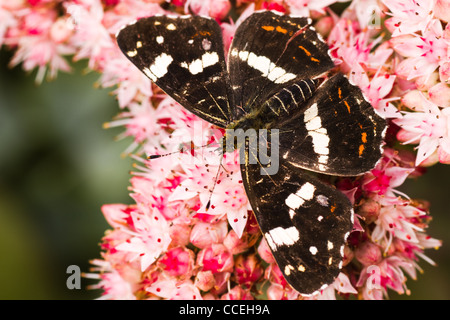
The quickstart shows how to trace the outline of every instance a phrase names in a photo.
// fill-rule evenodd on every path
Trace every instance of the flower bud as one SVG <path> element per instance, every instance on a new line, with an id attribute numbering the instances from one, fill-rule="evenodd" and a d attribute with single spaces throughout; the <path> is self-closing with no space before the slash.
<path id="1" fill-rule="evenodd" d="M 441 82 L 447 83 L 449 82 L 450 74 L 450 62 L 445 62 L 443 63 L 442 63 L 439 69 L 439 77 Z"/>
<path id="2" fill-rule="evenodd" d="M 246 257 L 242 255 L 238 256 L 235 262 L 235 266 L 234 273 L 236 281 L 240 284 L 245 286 L 250 287 L 259 280 L 262 276 L 264 272 L 263 267 L 262 269 L 259 259 L 253 254 Z"/>
<path id="3" fill-rule="evenodd" d="M 197 222 L 192 229 L 190 236 L 190 242 L 194 245 L 199 248 L 205 248 L 209 246 L 213 243 L 223 243 L 228 230 L 227 221 L 221 221 L 215 224 L 203 222 Z"/>
<path id="4" fill-rule="evenodd" d="M 213 288 L 216 283 L 215 278 L 212 272 L 213 271 L 207 270 L 209 271 L 199 271 L 196 276 L 195 282 L 195 286 L 201 290 L 206 292 Z"/>
<path id="5" fill-rule="evenodd" d="M 191 228 L 189 225 L 185 224 L 172 224 L 169 230 L 170 236 L 172 240 L 172 244 L 181 246 L 185 246 L 189 244 L 190 238 Z"/>
<path id="6" fill-rule="evenodd" d="M 369 241 L 366 241 L 360 245 L 355 251 L 355 258 L 365 266 L 373 265 L 379 263 L 381 260 L 382 256 L 381 251 L 379 247 L 373 243 Z"/>
<path id="7" fill-rule="evenodd" d="M 422 76 L 416 78 L 415 82 L 416 88 L 422 91 L 426 91 L 427 90 L 433 86 L 438 83 L 439 74 L 436 70 L 436 72 Z"/>
<path id="8" fill-rule="evenodd" d="M 275 260 L 269 247 L 265 239 L 262 239 L 257 249 L 258 253 L 263 260 L 268 263 L 272 263 L 276 261 Z"/>
<path id="9" fill-rule="evenodd" d="M 428 93 L 429 93 L 430 100 L 437 105 L 443 108 L 450 107 L 450 88 L 447 84 L 443 83 L 438 83 L 429 89 Z"/>
<path id="10" fill-rule="evenodd" d="M 223 243 L 232 254 L 235 255 L 243 252 L 248 249 L 248 244 L 247 240 L 248 238 L 247 234 L 244 234 L 240 239 L 234 230 L 231 230 L 227 235 L 224 240 Z"/>
<path id="11" fill-rule="evenodd" d="M 423 105 L 422 107 L 423 98 L 421 95 L 422 93 L 418 90 L 411 90 L 402 97 L 402 103 L 407 107 L 415 111 L 423 111 Z"/>
<path id="12" fill-rule="evenodd" d="M 434 13 L 435 17 L 446 22 L 450 22 L 450 0 L 436 0 L 436 3 L 434 9 Z"/>
<path id="13" fill-rule="evenodd" d="M 380 211 L 381 205 L 379 202 L 371 199 L 366 199 L 362 204 L 359 209 L 358 214 L 364 217 L 364 221 L 368 224 L 375 222 L 377 219 Z"/>

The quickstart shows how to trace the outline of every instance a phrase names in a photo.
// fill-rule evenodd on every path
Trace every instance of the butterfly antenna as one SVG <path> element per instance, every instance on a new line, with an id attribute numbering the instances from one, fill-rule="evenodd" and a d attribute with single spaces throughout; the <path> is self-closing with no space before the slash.
<path id="1" fill-rule="evenodd" d="M 163 157 L 169 156 L 175 154 L 189 152 L 193 155 L 193 150 L 202 148 L 207 147 L 213 143 L 209 143 L 201 146 L 196 146 L 191 140 L 190 147 L 191 148 L 185 149 L 181 148 L 180 150 L 163 154 L 159 154 L 149 155 L 147 158 L 147 160 L 151 160 L 156 159 Z"/>
<path id="2" fill-rule="evenodd" d="M 215 187 L 217 183 L 218 179 L 222 166 L 222 164 L 220 164 L 216 174 L 213 187 L 211 191 L 210 192 L 209 198 L 206 207 L 206 211 L 208 211 L 211 205 L 211 199 L 214 192 Z M 223 156 L 222 157 L 223 159 Z"/>

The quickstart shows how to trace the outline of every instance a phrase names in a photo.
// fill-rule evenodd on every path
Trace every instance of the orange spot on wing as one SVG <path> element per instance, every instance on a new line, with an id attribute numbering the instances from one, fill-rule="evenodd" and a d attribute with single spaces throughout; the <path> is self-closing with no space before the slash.
<path id="1" fill-rule="evenodd" d="M 311 53 L 305 48 L 303 46 L 299 46 L 299 48 L 303 50 L 308 57 L 310 57 L 311 61 L 317 62 L 317 63 L 321 61 L 313 57 L 311 57 Z"/>
<path id="2" fill-rule="evenodd" d="M 272 26 L 262 26 L 262 30 L 263 29 L 267 31 L 273 31 L 275 28 Z"/>
<path id="3" fill-rule="evenodd" d="M 340 87 L 338 89 L 338 93 L 339 99 L 342 99 L 342 91 Z"/>
<path id="4" fill-rule="evenodd" d="M 351 113 L 351 110 L 349 104 L 348 105 L 347 101 L 344 100 L 344 104 L 345 104 L 349 113 Z"/>
<path id="5" fill-rule="evenodd" d="M 367 133 L 365 132 L 363 132 L 361 138 L 361 139 L 363 143 L 367 143 Z"/>
<path id="6" fill-rule="evenodd" d="M 335 211 L 336 207 L 335 205 L 331 205 L 330 210 L 332 213 Z"/>
<path id="7" fill-rule="evenodd" d="M 361 156 L 364 151 L 365 147 L 364 148 L 364 144 L 361 144 L 359 147 L 359 156 Z"/>
<path id="8" fill-rule="evenodd" d="M 285 29 L 279 26 L 277 26 L 276 29 L 277 32 L 282 32 L 280 33 L 286 34 L 287 33 L 287 29 Z"/>
<path id="9" fill-rule="evenodd" d="M 192 37 L 192 39 L 198 37 L 199 35 L 202 36 L 211 36 L 211 32 L 207 31 L 199 31 L 195 33 Z"/>
<path id="10" fill-rule="evenodd" d="M 299 48 L 303 50 L 307 56 L 311 56 L 311 54 L 307 49 L 302 46 L 299 46 Z"/>

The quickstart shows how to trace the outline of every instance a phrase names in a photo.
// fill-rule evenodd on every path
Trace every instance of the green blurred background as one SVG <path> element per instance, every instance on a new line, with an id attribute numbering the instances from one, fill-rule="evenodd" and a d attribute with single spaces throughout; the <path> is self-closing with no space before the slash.
<path id="1" fill-rule="evenodd" d="M 7 66 L 12 54 L 2 49 L 0 53 L 0 261 L 0 299 L 93 299 L 100 295 L 99 290 L 87 290 L 86 286 L 97 282 L 82 278 L 80 290 L 69 290 L 66 286 L 68 265 L 78 265 L 82 271 L 89 271 L 89 260 L 100 257 L 99 242 L 108 226 L 100 210 L 101 205 L 108 203 L 131 203 L 127 189 L 132 168 L 132 160 L 119 157 L 132 140 L 113 141 L 115 137 L 122 132 L 122 128 L 103 130 L 102 124 L 112 119 L 119 111 L 115 98 L 108 93 L 112 90 L 97 89 L 93 86 L 100 76 L 94 72 L 85 74 L 86 62 L 77 62 L 71 74 L 60 73 L 56 80 L 38 85 L 34 84 L 35 72 L 27 74 L 18 67 L 10 70 Z M 417 180 L 409 180 L 400 190 L 415 198 L 431 200 L 433 220 L 428 231 L 432 237 L 444 240 L 443 248 L 436 250 L 430 249 L 425 253 L 439 264 L 434 268 L 424 261 L 418 262 L 425 272 L 419 275 L 416 281 L 409 279 L 406 284 L 412 292 L 411 296 L 390 294 L 391 299 L 450 299 L 450 231 L 450 212 L 448 208 L 450 176 L 450 166 L 436 165 L 425 175 Z"/>

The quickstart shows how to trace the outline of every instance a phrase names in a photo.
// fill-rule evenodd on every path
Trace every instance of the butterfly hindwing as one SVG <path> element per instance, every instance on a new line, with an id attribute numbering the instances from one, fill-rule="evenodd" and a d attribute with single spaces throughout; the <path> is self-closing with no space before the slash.
<path id="1" fill-rule="evenodd" d="M 268 244 L 279 267 L 288 282 L 298 291 L 303 294 L 310 294 L 331 284 L 339 273 L 342 266 L 344 245 L 353 225 L 353 213 L 351 203 L 341 192 L 311 176 L 300 169 L 281 163 L 277 175 L 261 175 L 259 164 L 240 164 L 245 188 L 250 202 L 261 230 Z"/>
<path id="2" fill-rule="evenodd" d="M 204 17 L 183 16 L 179 17 L 172 17 L 159 15 L 141 19 L 118 32 L 117 39 L 120 48 L 127 58 L 133 63 L 164 91 L 187 109 L 202 118 L 220 127 L 224 127 L 232 121 L 232 109 L 233 102 L 229 78 L 225 64 L 222 34 L 219 25 L 212 19 Z"/>
<path id="3" fill-rule="evenodd" d="M 236 104 L 244 109 L 247 114 L 252 110 L 260 107 L 267 97 L 298 79 L 311 79 L 334 67 L 334 63 L 328 54 L 328 47 L 314 30 L 311 25 L 312 21 L 308 18 L 289 16 L 270 11 L 255 12 L 241 24 L 236 31 L 228 55 L 228 63 Z"/>
<path id="4" fill-rule="evenodd" d="M 370 103 L 366 101 L 360 89 L 353 85 L 341 74 L 337 74 L 324 82 L 307 102 L 300 105 L 288 115 L 281 115 L 273 126 L 280 129 L 280 158 L 294 166 L 313 171 L 326 174 L 344 176 L 351 176 L 358 175 L 372 169 L 380 158 L 382 153 L 381 147 L 387 122 L 377 114 Z"/>

